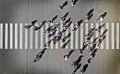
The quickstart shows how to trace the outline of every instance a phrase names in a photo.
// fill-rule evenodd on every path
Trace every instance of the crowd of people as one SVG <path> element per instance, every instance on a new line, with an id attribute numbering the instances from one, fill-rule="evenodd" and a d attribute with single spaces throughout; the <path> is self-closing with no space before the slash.
<path id="1" fill-rule="evenodd" d="M 39 30 L 46 25 L 50 26 L 42 33 L 44 34 L 48 35 L 47 36 L 50 40 L 44 44 L 44 46 L 43 50 L 40 51 L 36 56 L 34 60 L 34 62 L 35 62 L 39 61 L 42 57 L 46 50 L 48 50 L 51 45 L 55 45 L 57 43 L 61 41 L 64 44 L 60 46 L 61 51 L 62 50 L 65 49 L 68 44 L 69 44 L 71 40 L 70 36 L 71 38 L 71 33 L 75 33 L 77 30 L 81 28 L 81 24 L 84 23 L 88 23 L 89 21 L 93 16 L 94 9 L 90 9 L 86 14 L 86 15 L 84 19 L 81 19 L 75 23 L 73 23 L 72 19 L 71 21 L 71 17 L 68 18 L 69 12 L 66 12 L 63 16 L 59 17 L 59 15 L 55 15 L 51 20 L 45 20 L 40 23 L 41 24 L 36 25 L 36 22 L 37 24 L 38 20 L 33 20 L 30 25 L 26 25 L 25 27 L 26 29 L 30 29 L 32 26 L 34 29 L 34 31 L 38 31 Z M 78 58 L 76 59 L 78 60 L 73 61 L 71 65 L 73 66 L 73 70 L 72 74 L 75 74 L 80 67 L 81 69 L 81 74 L 85 72 L 87 69 L 92 60 L 95 56 L 101 44 L 106 37 L 106 33 L 108 30 L 109 29 L 105 29 L 103 33 L 101 33 L 101 29 L 105 27 L 105 23 L 103 24 L 98 26 L 98 28 L 93 27 L 90 29 L 89 30 L 87 34 L 83 35 L 84 38 L 85 36 L 85 40 L 84 40 L 82 49 L 78 49 L 80 52 L 80 54 Z M 89 48 L 88 47 L 90 56 L 87 60 L 87 63 L 86 64 L 82 64 L 81 61 L 84 57 L 83 51 L 85 51 L 89 44 L 90 47 Z M 67 52 L 69 53 L 63 56 L 66 62 L 70 57 L 73 53 L 74 53 L 76 49 L 71 49 L 71 50 Z M 67 1 L 69 0 L 65 0 L 60 6 L 59 4 L 59 9 L 62 10 L 67 6 L 69 2 Z M 102 22 L 105 17 L 107 14 L 107 12 L 104 12 L 104 13 L 100 15 L 96 21 L 98 21 Z M 68 30 L 71 25 L 73 25 L 73 29 L 65 36 L 63 34 Z M 71 0 L 71 5 L 74 6 L 78 1 L 79 0 Z M 98 36 L 94 38 L 92 42 L 91 43 L 91 38 L 93 37 L 95 33 L 98 33 Z M 58 23 L 53 22 L 58 19 L 58 17 L 60 22 Z M 57 29 L 59 29 L 60 27 L 61 31 Z"/>

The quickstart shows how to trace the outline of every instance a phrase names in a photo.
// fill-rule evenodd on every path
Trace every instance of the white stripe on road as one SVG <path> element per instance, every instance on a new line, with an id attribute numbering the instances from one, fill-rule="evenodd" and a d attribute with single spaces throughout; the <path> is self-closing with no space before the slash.
<path id="1" fill-rule="evenodd" d="M 35 34 L 35 49 L 39 49 L 38 46 L 38 30 L 34 32 Z M 40 24 L 36 23 L 37 26 Z"/>
<path id="2" fill-rule="evenodd" d="M 8 49 L 8 23 L 5 23 L 5 49 Z"/>
<path id="3" fill-rule="evenodd" d="M 3 23 L 0 23 L 0 49 L 4 48 L 3 47 Z"/>
<path id="4" fill-rule="evenodd" d="M 116 49 L 120 49 L 120 45 L 119 47 L 120 43 L 118 42 L 120 41 L 119 37 L 120 39 L 119 34 L 120 31 L 119 26 L 120 24 L 118 23 L 116 23 Z"/>
<path id="5" fill-rule="evenodd" d="M 25 49 L 28 49 L 28 31 L 29 30 L 25 29 Z M 25 25 L 28 25 L 28 23 L 25 23 Z"/>
<path id="6" fill-rule="evenodd" d="M 10 49 L 13 49 L 13 25 L 15 24 L 11 23 L 9 24 L 10 26 Z"/>
<path id="7" fill-rule="evenodd" d="M 111 38 L 111 42 L 112 40 L 111 45 L 112 47 L 110 48 L 114 49 L 115 48 L 114 45 L 115 44 L 114 39 L 115 41 L 114 36 L 115 35 L 114 32 L 115 34 L 114 29 L 114 23 L 111 23 L 111 36 L 112 34 Z"/>
<path id="8" fill-rule="evenodd" d="M 17 36 L 18 32 L 18 23 L 13 24 L 15 25 L 15 37 L 14 35 L 15 40 L 14 45 L 15 43 L 15 49 L 18 49 L 18 34 Z"/>
<path id="9" fill-rule="evenodd" d="M 21 50 L 22 48 L 23 50 L 23 45 L 22 47 L 23 41 L 23 30 L 24 26 L 23 28 L 23 23 L 20 23 L 20 41 L 19 39 L 20 43 L 19 41 L 20 45 L 19 44 Z"/>
<path id="10" fill-rule="evenodd" d="M 83 40 L 84 32 L 83 34 L 84 30 L 83 28 L 85 27 L 82 25 L 86 25 L 82 23 L 80 27 L 80 33 L 81 31 L 80 36 L 80 49 L 82 49 L 83 45 Z"/>

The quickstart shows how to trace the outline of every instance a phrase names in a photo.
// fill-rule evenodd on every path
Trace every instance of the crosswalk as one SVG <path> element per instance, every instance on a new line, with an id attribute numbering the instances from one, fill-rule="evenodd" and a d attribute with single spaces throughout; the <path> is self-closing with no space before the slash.
<path id="1" fill-rule="evenodd" d="M 33 28 L 32 28 L 28 30 L 24 28 L 24 26 L 30 24 L 28 23 L 0 23 L 0 49 L 43 49 L 45 43 L 48 42 L 49 38 L 48 40 L 47 35 L 44 35 L 43 33 L 46 28 L 48 28 L 48 25 L 47 25 L 39 30 L 40 31 L 34 31 Z M 103 29 L 102 27 L 101 33 L 106 29 L 108 29 L 108 32 L 106 34 L 106 38 L 101 45 L 100 49 L 120 49 L 120 33 L 119 35 L 120 29 L 119 30 L 120 26 L 120 23 L 105 23 L 105 27 Z M 82 23 L 80 29 L 75 32 L 70 31 L 72 30 L 73 29 L 73 25 L 71 25 L 69 31 L 68 29 L 64 35 L 66 35 L 70 32 L 71 32 L 71 35 L 70 40 L 71 38 L 70 44 L 65 48 L 68 49 L 78 49 L 82 48 L 83 44 L 83 41 L 85 41 L 84 35 L 87 34 L 89 29 L 93 27 L 97 28 L 100 25 L 104 23 Z M 50 49 L 59 49 L 60 47 L 63 43 L 60 41 L 59 43 L 53 46 L 51 45 Z M 91 42 L 97 35 L 98 37 L 98 33 L 94 33 L 96 34 L 91 38 Z M 38 22 L 37 24 L 39 24 Z"/>

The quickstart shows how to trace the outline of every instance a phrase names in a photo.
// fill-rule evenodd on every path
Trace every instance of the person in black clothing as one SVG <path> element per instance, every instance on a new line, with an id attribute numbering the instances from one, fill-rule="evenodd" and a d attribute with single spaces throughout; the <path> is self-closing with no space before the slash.
<path id="1" fill-rule="evenodd" d="M 52 19 L 47 21 L 48 24 L 53 24 L 54 22 L 58 17 L 58 15 L 55 15 Z"/>
<path id="2" fill-rule="evenodd" d="M 80 26 L 83 21 L 83 19 L 79 20 L 75 25 L 75 26 L 72 31 L 76 31 Z"/>
<path id="3" fill-rule="evenodd" d="M 98 37 L 94 38 L 94 40 L 90 43 L 96 43 L 97 39 L 99 38 Z"/>
<path id="4" fill-rule="evenodd" d="M 86 17 L 91 16 L 89 15 L 93 14 L 94 9 L 90 9 L 86 15 Z"/>
<path id="5" fill-rule="evenodd" d="M 91 58 L 94 58 L 98 49 L 96 47 L 96 50 L 95 48 L 91 54 Z"/>
<path id="6" fill-rule="evenodd" d="M 60 42 L 60 40 L 62 37 L 62 32 L 59 32 L 58 35 L 53 38 L 53 44 L 56 44 L 59 40 Z"/>
<path id="7" fill-rule="evenodd" d="M 60 22 L 63 23 L 66 19 L 67 15 L 68 17 L 69 12 L 67 12 L 61 17 L 60 18 Z"/>
<path id="8" fill-rule="evenodd" d="M 88 67 L 88 64 L 85 64 L 82 69 L 81 72 L 81 74 L 85 72 Z"/>
<path id="9" fill-rule="evenodd" d="M 55 15 L 52 19 L 51 21 L 52 23 L 57 19 L 58 15 Z"/>
<path id="10" fill-rule="evenodd" d="M 91 36 L 96 30 L 94 26 L 93 28 L 89 29 L 88 34 L 84 35 L 85 36 Z"/>
<path id="11" fill-rule="evenodd" d="M 59 28 L 60 24 L 61 23 L 57 23 L 52 26 L 52 30 L 55 29 Z"/>
<path id="12" fill-rule="evenodd" d="M 44 48 L 43 50 L 36 55 L 36 57 L 33 62 L 36 62 L 40 60 L 41 57 L 42 59 L 42 57 L 45 52 L 46 49 L 47 51 L 47 48 Z"/>
<path id="13" fill-rule="evenodd" d="M 82 54 L 85 49 L 88 45 L 88 42 L 83 42 L 83 45 L 82 49 L 79 49 L 81 54 Z"/>
<path id="14" fill-rule="evenodd" d="M 55 34 L 57 30 L 55 29 L 53 29 L 49 32 L 48 37 L 48 38 L 52 37 L 54 34 L 55 36 Z"/>
<path id="15" fill-rule="evenodd" d="M 70 22 L 71 20 L 71 18 L 69 18 L 63 22 L 63 26 L 64 26 Z"/>
<path id="16" fill-rule="evenodd" d="M 91 59 L 91 57 L 86 61 L 91 64 L 92 57 Z"/>
<path id="17" fill-rule="evenodd" d="M 92 32 L 91 35 L 87 36 L 86 40 L 87 38 L 88 42 L 92 37 L 94 34 L 94 32 Z"/>
<path id="18" fill-rule="evenodd" d="M 46 43 L 45 43 L 44 47 L 50 47 L 50 45 L 53 40 L 52 38 L 51 40 L 50 40 Z"/>
<path id="19" fill-rule="evenodd" d="M 92 52 L 96 47 L 96 43 L 92 43 L 92 45 L 90 47 L 90 52 Z"/>
<path id="20" fill-rule="evenodd" d="M 102 15 L 101 14 L 97 20 L 102 21 L 103 21 L 103 20 L 107 14 L 107 12 L 104 12 Z"/>
<path id="21" fill-rule="evenodd" d="M 70 38 L 68 41 L 64 43 L 61 47 L 61 49 L 64 49 L 70 41 Z"/>
<path id="22" fill-rule="evenodd" d="M 72 0 L 71 2 L 72 6 L 74 6 L 78 0 Z"/>
<path id="23" fill-rule="evenodd" d="M 99 36 L 102 37 L 103 37 L 108 30 L 107 28 L 102 34 L 102 35 Z"/>
<path id="24" fill-rule="evenodd" d="M 82 59 L 82 57 L 85 57 L 82 55 L 80 55 L 79 58 L 72 63 L 73 69 L 74 69 L 78 66 Z"/>
<path id="25" fill-rule="evenodd" d="M 59 4 L 59 9 L 63 9 L 64 7 L 68 5 L 68 0 L 64 1 L 60 6 Z"/>
<path id="26" fill-rule="evenodd" d="M 66 42 L 64 41 L 71 36 L 71 33 L 70 33 L 62 39 L 62 42 Z"/>
<path id="27" fill-rule="evenodd" d="M 43 32 L 46 33 L 47 31 L 49 34 L 52 29 L 52 26 L 50 26 Z"/>
<path id="28" fill-rule="evenodd" d="M 64 58 L 66 62 L 70 57 L 71 55 L 75 50 L 70 50 L 68 54 L 66 55 L 64 55 Z"/>
<path id="29" fill-rule="evenodd" d="M 85 18 L 85 22 L 87 22 L 92 18 L 93 14 L 90 15 Z"/>
<path id="30" fill-rule="evenodd" d="M 39 20 L 33 20 L 31 23 L 31 25 L 29 25 L 23 26 L 27 29 L 28 29 L 35 25 L 35 23 Z"/>
<path id="31" fill-rule="evenodd" d="M 102 42 L 106 37 L 105 35 L 101 37 L 98 39 L 97 45 L 100 46 Z"/>
<path id="32" fill-rule="evenodd" d="M 43 20 L 41 24 L 40 22 L 40 24 L 37 28 L 37 26 L 34 26 L 34 29 L 35 31 L 42 28 L 45 24 L 47 21 L 48 20 L 44 20 L 44 22 Z"/>
<path id="33" fill-rule="evenodd" d="M 69 27 L 72 23 L 72 21 L 67 24 L 68 25 L 63 26 L 62 32 L 65 32 Z"/>
<path id="34" fill-rule="evenodd" d="M 77 65 L 77 66 L 72 73 L 73 74 L 75 74 L 80 67 L 81 67 L 81 63 Z"/>
<path id="35" fill-rule="evenodd" d="M 57 24 L 54 24 L 48 27 L 47 30 L 44 31 L 44 33 L 48 32 L 49 34 L 51 31 L 51 35 L 52 33 L 57 31 L 57 28 L 59 28 L 60 23 L 55 23 Z"/>
<path id="36" fill-rule="evenodd" d="M 105 25 L 105 23 L 101 24 L 103 25 L 97 26 L 99 27 L 95 30 L 98 30 L 100 33 L 100 31 Z"/>

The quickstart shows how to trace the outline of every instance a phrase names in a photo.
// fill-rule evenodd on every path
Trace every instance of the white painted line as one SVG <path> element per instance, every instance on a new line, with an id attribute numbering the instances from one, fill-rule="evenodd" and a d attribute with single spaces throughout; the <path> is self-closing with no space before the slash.
<path id="1" fill-rule="evenodd" d="M 116 23 L 116 49 L 120 49 L 120 45 L 119 47 L 120 43 L 118 42 L 120 41 L 119 37 L 120 39 L 119 34 L 120 31 L 119 26 L 120 24 L 118 23 Z"/>
<path id="2" fill-rule="evenodd" d="M 0 49 L 3 49 L 3 23 L 0 23 Z"/>
<path id="3" fill-rule="evenodd" d="M 22 47 L 23 41 L 23 27 L 24 29 L 23 25 L 24 27 L 23 23 L 18 24 L 20 25 L 20 41 L 19 39 L 20 43 L 19 41 L 20 45 L 20 49 L 23 49 L 23 45 Z"/>
<path id="4" fill-rule="evenodd" d="M 28 34 L 30 41 L 30 46 L 27 48 L 34 49 L 33 46 L 34 41 L 33 43 L 34 39 L 33 41 L 33 25 L 29 30 L 29 36 Z M 28 44 L 29 44 L 29 43 L 28 42 Z"/>
<path id="5" fill-rule="evenodd" d="M 78 32 L 79 34 L 78 29 L 75 33 L 75 49 L 78 49 Z"/>
<path id="6" fill-rule="evenodd" d="M 15 49 L 18 49 L 18 34 L 17 36 L 18 32 L 18 23 L 13 24 L 15 25 L 15 37 L 14 35 L 15 39 Z"/>
<path id="7" fill-rule="evenodd" d="M 44 33 L 43 35 L 44 30 L 45 29 L 41 28 L 40 33 L 40 49 L 43 49 L 44 44 L 43 43 L 43 37 Z"/>
<path id="8" fill-rule="evenodd" d="M 70 49 L 73 49 L 73 45 L 74 41 L 73 42 L 74 38 L 73 40 L 74 36 L 74 34 L 72 33 L 74 33 L 72 30 L 71 34 L 71 40 L 70 45 Z M 72 28 L 70 29 L 73 30 L 73 24 L 72 23 L 70 27 Z"/>
<path id="9" fill-rule="evenodd" d="M 38 31 L 39 30 L 35 31 L 35 49 L 38 49 Z M 35 24 L 38 25 L 38 23 Z"/>
<path id="10" fill-rule="evenodd" d="M 13 42 L 14 44 L 13 39 L 13 25 L 15 24 L 11 23 L 9 24 L 10 26 L 10 49 L 13 49 Z"/>
<path id="11" fill-rule="evenodd" d="M 5 23 L 5 49 L 8 49 L 8 23 Z"/>
<path id="12" fill-rule="evenodd" d="M 111 44 L 113 50 L 114 48 L 115 50 L 115 45 L 114 47 L 115 43 L 114 34 L 115 36 L 114 32 L 115 34 L 114 29 L 114 23 L 111 23 L 111 35 L 112 35 L 111 39 L 112 43 L 111 41 L 112 46 Z"/>
<path id="13" fill-rule="evenodd" d="M 28 49 L 28 31 L 29 30 L 25 29 L 25 49 Z M 28 23 L 25 23 L 25 25 L 28 25 Z"/>
<path id="14" fill-rule="evenodd" d="M 83 30 L 84 26 L 82 25 L 86 25 L 82 23 L 80 27 L 80 33 L 81 31 L 80 38 L 80 49 L 82 49 L 83 45 L 83 40 L 84 32 L 83 34 L 84 30 L 83 32 L 84 28 Z"/>

